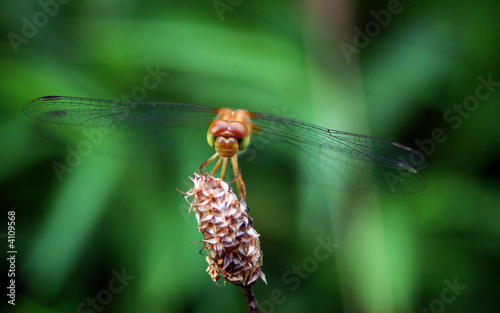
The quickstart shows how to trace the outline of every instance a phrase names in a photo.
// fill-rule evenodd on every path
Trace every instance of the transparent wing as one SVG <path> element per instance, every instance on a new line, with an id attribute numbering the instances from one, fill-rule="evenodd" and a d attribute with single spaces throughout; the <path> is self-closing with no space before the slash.
<path id="1" fill-rule="evenodd" d="M 422 154 L 402 144 L 378 138 L 343 132 L 325 128 L 304 122 L 275 115 L 262 113 L 250 113 L 256 118 L 251 119 L 255 126 L 253 140 L 259 140 L 261 145 L 269 146 L 276 150 L 289 156 L 294 162 L 302 179 L 310 183 L 334 189 L 353 191 L 365 191 L 406 194 L 420 192 L 426 188 L 426 181 L 424 177 L 418 170 L 425 168 L 427 164 Z"/>
<path id="2" fill-rule="evenodd" d="M 49 96 L 33 100 L 24 107 L 24 113 L 38 121 L 38 128 L 46 137 L 59 143 L 68 145 L 84 156 L 94 150 L 100 150 L 114 155 L 139 157 L 177 159 L 188 153 L 198 153 L 200 147 L 204 156 L 200 158 L 200 164 L 214 152 L 206 143 L 206 132 L 216 113 L 214 108 L 200 105 L 168 103 L 138 102 L 125 102 L 75 97 Z"/>
<path id="3" fill-rule="evenodd" d="M 87 155 L 95 149 L 117 155 L 177 159 L 184 157 L 187 153 L 199 155 L 200 163 L 214 152 L 206 143 L 206 132 L 216 113 L 213 107 L 189 104 L 139 102 L 124 102 L 74 97 L 50 96 L 37 99 L 27 104 L 24 108 L 25 114 L 36 119 L 40 130 L 47 137 L 57 142 L 69 145 L 81 155 Z M 426 162 L 422 155 L 408 147 L 391 141 L 332 130 L 304 122 L 264 113 L 252 113 L 255 129 L 251 144 L 257 141 L 286 155 L 295 163 L 299 173 L 304 180 L 311 183 L 335 189 L 397 193 L 412 193 L 422 191 L 426 186 L 425 178 L 418 170 L 426 167 Z"/>

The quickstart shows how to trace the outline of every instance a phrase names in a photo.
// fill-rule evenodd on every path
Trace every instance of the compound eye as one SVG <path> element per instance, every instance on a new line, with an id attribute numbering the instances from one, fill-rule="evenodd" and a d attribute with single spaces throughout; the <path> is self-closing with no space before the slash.
<path id="1" fill-rule="evenodd" d="M 238 150 L 241 151 L 245 150 L 248 146 L 250 142 L 250 136 L 244 136 L 246 137 L 239 138 L 237 139 L 238 143 Z"/>
<path id="2" fill-rule="evenodd" d="M 213 135 L 209 132 L 207 132 L 207 141 L 209 145 L 213 148 L 214 148 L 216 139 L 216 136 Z"/>

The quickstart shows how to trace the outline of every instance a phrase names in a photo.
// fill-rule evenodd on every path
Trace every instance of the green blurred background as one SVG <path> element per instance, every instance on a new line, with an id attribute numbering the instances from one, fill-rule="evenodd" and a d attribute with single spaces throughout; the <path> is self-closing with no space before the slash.
<path id="1" fill-rule="evenodd" d="M 52 161 L 64 163 L 68 152 L 37 134 L 34 121 L 21 113 L 23 105 L 38 97 L 49 95 L 194 103 L 274 113 L 337 129 L 395 140 L 422 149 L 429 161 L 427 191 L 407 196 L 344 193 L 319 189 L 290 179 L 291 169 L 278 157 L 261 152 L 250 162 L 241 161 L 254 225 L 260 234 L 268 285 L 258 281 L 254 290 L 264 312 L 425 312 L 499 312 L 498 290 L 500 253 L 500 176 L 497 164 L 500 159 L 500 100 L 496 85 L 476 93 L 481 78 L 500 81 L 499 1 L 294 1 L 83 1 L 42 2 L 3 1 L 0 5 L 1 50 L 0 187 L 2 213 L 0 235 L 2 250 L 7 251 L 7 211 L 16 211 L 16 307 L 9 306 L 5 295 L 0 308 L 20 312 L 247 312 L 241 289 L 231 285 L 216 287 L 205 272 L 207 263 L 199 253 L 201 235 L 176 188 L 186 191 L 185 181 L 203 160 L 193 160 L 187 150 L 183 159 L 166 162 L 146 162 L 91 154 L 59 181 L 52 168 Z M 167 73 L 154 89 L 139 93 L 149 67 Z M 0 279 L 6 292 L 8 263 L 2 257 Z M 364 38 L 357 34 L 357 29 L 372 34 Z M 192 145 L 205 145 L 204 137 Z M 117 280 L 124 270 L 127 279 Z"/>

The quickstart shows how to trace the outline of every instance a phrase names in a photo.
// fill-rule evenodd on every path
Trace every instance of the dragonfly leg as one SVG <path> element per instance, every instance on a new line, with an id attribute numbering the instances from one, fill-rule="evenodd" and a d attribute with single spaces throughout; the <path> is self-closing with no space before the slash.
<path id="1" fill-rule="evenodd" d="M 232 164 L 235 177 L 234 179 L 230 181 L 230 183 L 234 181 L 236 181 L 238 190 L 240 197 L 246 200 L 246 187 L 244 182 L 242 178 L 241 172 L 240 172 L 237 159 L 237 155 L 236 155 L 232 157 L 231 158 Z"/>
<path id="2" fill-rule="evenodd" d="M 216 172 L 220 166 L 222 162 L 222 156 L 217 162 L 214 167 L 210 174 L 211 175 L 213 176 Z"/>
<path id="3" fill-rule="evenodd" d="M 238 191 L 241 198 L 246 199 L 246 187 L 240 172 L 236 154 L 235 156 L 231 157 L 231 161 L 235 177 L 228 183 L 236 182 Z M 224 180 L 225 175 L 227 168 L 228 158 L 220 157 L 216 164 L 211 172 L 212 177 L 220 166 L 222 163 L 221 175 L 221 179 Z M 216 153 L 207 160 L 200 165 L 198 169 L 199 173 L 203 175 L 202 170 L 205 167 L 210 163 L 216 159 L 219 155 Z"/>
<path id="4" fill-rule="evenodd" d="M 218 154 L 216 153 L 207 160 L 200 165 L 198 169 L 200 174 L 202 174 L 203 176 L 202 170 L 203 168 L 217 158 Z"/>
<path id="5" fill-rule="evenodd" d="M 220 175 L 221 180 L 224 180 L 225 175 L 227 167 L 228 158 L 222 158 L 221 156 L 221 159 L 223 159 L 222 167 L 221 172 L 221 177 Z"/>

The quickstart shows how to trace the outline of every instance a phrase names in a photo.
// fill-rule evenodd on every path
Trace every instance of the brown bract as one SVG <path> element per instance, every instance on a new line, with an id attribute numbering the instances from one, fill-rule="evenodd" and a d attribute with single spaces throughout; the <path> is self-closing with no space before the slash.
<path id="1" fill-rule="evenodd" d="M 248 214 L 246 204 L 238 201 L 237 197 L 231 190 L 228 184 L 222 180 L 209 175 L 200 175 L 195 173 L 190 179 L 193 184 L 192 188 L 184 194 L 186 199 L 190 205 L 190 212 L 195 212 L 199 231 L 204 235 L 203 246 L 208 252 L 207 261 L 209 265 L 207 271 L 216 284 L 221 275 L 226 281 L 238 285 L 251 285 L 260 277 L 266 283 L 265 275 L 261 272 L 262 258 L 262 252 L 260 248 L 259 235 L 253 227 L 252 220 Z M 193 201 L 188 201 L 191 196 Z"/>

